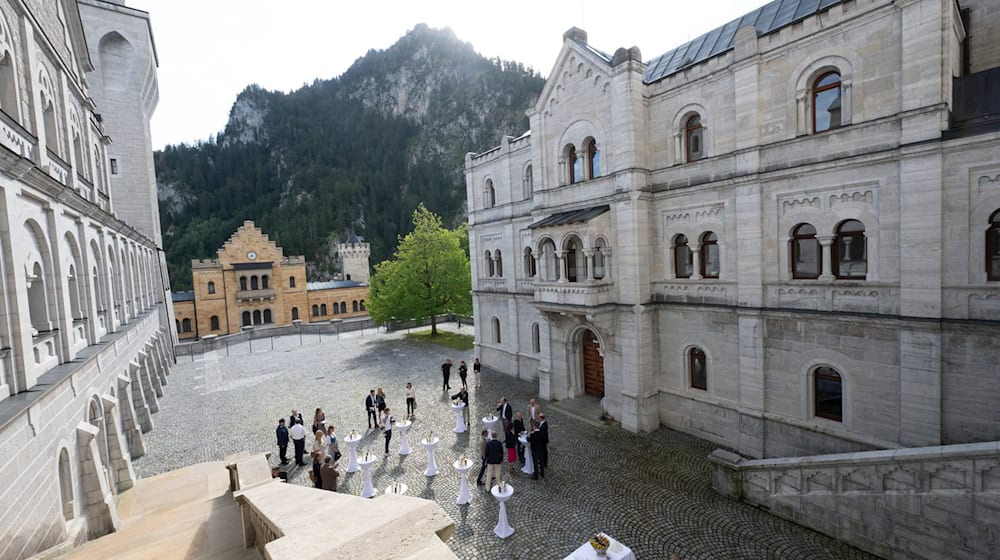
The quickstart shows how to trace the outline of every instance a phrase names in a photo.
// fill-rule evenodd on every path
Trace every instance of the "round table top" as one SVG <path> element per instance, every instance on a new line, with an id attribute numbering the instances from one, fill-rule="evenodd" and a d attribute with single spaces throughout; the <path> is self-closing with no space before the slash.
<path id="1" fill-rule="evenodd" d="M 385 494 L 389 495 L 391 494 L 398 495 L 402 495 L 406 493 L 408 489 L 408 485 L 404 483 L 398 483 L 398 491 L 396 488 L 396 484 L 385 488 Z"/>
<path id="2" fill-rule="evenodd" d="M 373 454 L 361 455 L 363 456 L 358 457 L 358 465 L 370 465 L 377 461 L 378 457 Z"/>
<path id="3" fill-rule="evenodd" d="M 403 420 L 405 421 L 395 423 L 395 427 L 401 429 L 405 429 L 409 427 L 412 423 L 408 420 Z"/>
<path id="4" fill-rule="evenodd" d="M 461 460 L 457 460 L 453 463 L 453 467 L 458 470 L 469 470 L 474 466 L 474 462 L 470 460 L 466 459 L 465 465 L 461 464 Z"/>
<path id="5" fill-rule="evenodd" d="M 460 401 L 457 403 L 452 402 L 451 407 L 454 409 L 460 409 L 465 407 L 465 403 Z"/>
<path id="6" fill-rule="evenodd" d="M 500 418 L 497 416 L 492 415 L 484 417 L 483 417 L 482 421 L 485 423 L 489 424 L 497 422 Z"/>
<path id="7" fill-rule="evenodd" d="M 426 446 L 433 446 L 440 442 L 440 438 L 436 436 L 431 440 L 429 442 L 426 437 L 421 440 L 421 443 Z"/>
<path id="8" fill-rule="evenodd" d="M 513 486 L 510 484 L 505 484 L 506 490 L 501 493 L 498 485 L 494 485 L 491 490 L 492 495 L 497 498 L 509 498 L 513 494 L 514 490 Z"/>
<path id="9" fill-rule="evenodd" d="M 362 438 L 361 434 L 355 434 L 354 436 L 348 435 L 344 440 L 345 442 L 350 443 L 355 443 L 360 442 Z"/>

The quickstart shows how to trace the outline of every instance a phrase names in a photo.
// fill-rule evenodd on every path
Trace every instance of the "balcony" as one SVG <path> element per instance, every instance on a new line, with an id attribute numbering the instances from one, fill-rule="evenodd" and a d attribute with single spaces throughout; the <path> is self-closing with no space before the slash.
<path id="1" fill-rule="evenodd" d="M 613 303 L 612 285 L 610 281 L 603 281 L 577 282 L 534 282 L 534 299 L 536 304 L 551 304 L 580 307 L 593 307 Z"/>
<path id="2" fill-rule="evenodd" d="M 516 291 L 519 293 L 533 293 L 534 291 L 535 280 L 532 278 L 522 278 L 516 280 Z"/>
<path id="3" fill-rule="evenodd" d="M 270 301 L 274 301 L 275 291 L 272 287 L 267 289 L 247 290 L 241 290 L 237 291 L 236 296 L 237 301 L 262 301 L 266 300 Z"/>
<path id="4" fill-rule="evenodd" d="M 31 160 L 35 160 L 36 140 L 33 135 L 25 129 L 18 123 L 4 112 L 0 110 L 0 144 L 9 149 L 21 157 Z"/>
<path id="5" fill-rule="evenodd" d="M 38 368 L 37 372 L 40 374 L 58 365 L 59 360 L 56 351 L 56 330 L 39 333 L 34 337 L 32 342 L 34 363 Z"/>
<path id="6" fill-rule="evenodd" d="M 58 181 L 62 184 L 68 186 L 71 175 L 69 164 L 62 160 L 56 153 L 51 150 L 47 150 L 48 160 L 45 166 L 45 170 L 50 176 Z"/>
<path id="7" fill-rule="evenodd" d="M 489 278 L 480 278 L 478 281 L 478 288 L 480 291 L 499 292 L 507 292 L 507 279 L 500 277 L 491 277 Z"/>

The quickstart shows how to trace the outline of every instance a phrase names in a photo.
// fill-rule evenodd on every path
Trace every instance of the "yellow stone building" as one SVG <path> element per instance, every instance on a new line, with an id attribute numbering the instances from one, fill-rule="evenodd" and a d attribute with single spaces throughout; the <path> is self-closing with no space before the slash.
<path id="1" fill-rule="evenodd" d="M 303 256 L 285 256 L 280 248 L 250 221 L 246 221 L 218 251 L 216 259 L 192 260 L 193 291 L 173 293 L 175 323 L 180 340 L 189 340 L 211 335 L 234 334 L 249 326 L 270 325 L 278 326 L 291 324 L 295 321 L 306 323 L 367 316 L 369 244 L 352 234 L 348 240 L 337 247 L 343 264 L 344 279 L 324 282 L 306 282 L 306 262 Z"/>

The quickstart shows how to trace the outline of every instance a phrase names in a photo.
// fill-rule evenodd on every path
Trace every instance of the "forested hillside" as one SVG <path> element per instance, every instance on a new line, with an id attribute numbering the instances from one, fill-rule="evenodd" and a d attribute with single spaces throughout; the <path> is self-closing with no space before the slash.
<path id="1" fill-rule="evenodd" d="M 527 129 L 526 109 L 533 103 L 545 82 L 538 73 L 520 64 L 483 58 L 448 30 L 436 30 L 420 24 L 387 50 L 370 51 L 337 79 L 321 80 L 288 94 L 249 86 L 234 103 L 226 129 L 210 141 L 195 145 L 170 146 L 155 154 L 164 242 L 173 290 L 189 289 L 191 258 L 210 258 L 243 220 L 251 219 L 290 254 L 304 254 L 312 265 L 309 279 L 321 279 L 332 273 L 334 244 L 352 228 L 371 243 L 373 264 L 391 256 L 398 235 L 407 233 L 413 211 L 420 201 L 453 228 L 465 218 L 464 154 L 497 145 L 504 134 L 518 134 Z"/>

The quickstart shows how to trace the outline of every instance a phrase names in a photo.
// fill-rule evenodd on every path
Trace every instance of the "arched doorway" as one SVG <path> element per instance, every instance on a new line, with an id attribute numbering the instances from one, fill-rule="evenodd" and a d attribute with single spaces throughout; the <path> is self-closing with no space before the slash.
<path id="1" fill-rule="evenodd" d="M 590 330 L 584 330 L 582 336 L 582 342 L 581 346 L 583 367 L 583 378 L 584 394 L 603 398 L 605 385 L 604 376 L 604 359 L 600 349 L 600 345 L 594 333 Z"/>

